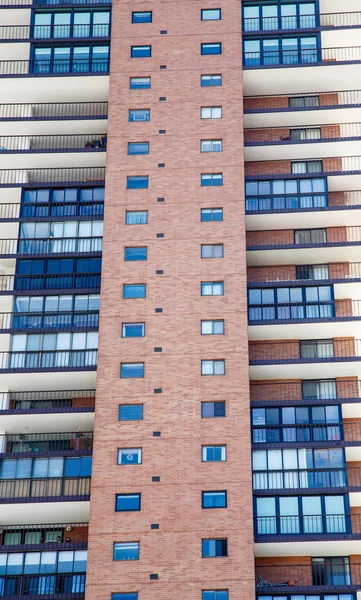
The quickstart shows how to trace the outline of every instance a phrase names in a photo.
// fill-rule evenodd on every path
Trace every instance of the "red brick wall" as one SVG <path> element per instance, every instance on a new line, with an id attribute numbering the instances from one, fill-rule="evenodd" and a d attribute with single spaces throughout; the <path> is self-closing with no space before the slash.
<path id="1" fill-rule="evenodd" d="M 264 109 L 287 108 L 289 107 L 289 96 L 261 96 L 259 97 L 248 97 L 244 98 L 244 110 L 260 110 Z M 319 102 L 321 106 L 331 106 L 339 104 L 338 93 L 334 93 L 332 94 L 319 94 Z"/>
<path id="2" fill-rule="evenodd" d="M 252 401 L 258 401 L 287 400 L 302 400 L 302 388 L 301 381 L 297 380 L 273 380 L 269 381 L 250 381 L 250 395 Z"/>
<path id="3" fill-rule="evenodd" d="M 288 340 L 286 341 L 251 341 L 249 344 L 249 351 L 250 361 L 257 360 L 274 360 L 275 358 L 280 359 L 296 359 L 300 358 L 299 345 L 299 340 Z"/>
<path id="4" fill-rule="evenodd" d="M 248 282 L 261 282 L 259 283 L 270 281 L 294 281 L 296 278 L 296 267 L 293 265 L 278 265 L 276 266 L 254 267 L 248 267 L 247 272 L 247 276 Z"/>
<path id="5" fill-rule="evenodd" d="M 112 592 L 139 591 L 139 600 L 199 599 L 203 588 L 229 588 L 230 598 L 239 599 L 254 597 L 252 490 L 251 485 L 244 206 L 241 48 L 239 7 L 235 0 L 222 2 L 222 22 L 200 22 L 200 5 L 193 2 L 152 2 L 153 24 L 130 25 L 133 2 L 113 3 L 112 42 L 104 242 L 94 452 L 86 600 L 109 600 Z M 229 537 L 229 557 L 225 559 L 201 559 L 202 537 Z M 140 561 L 113 562 L 112 554 L 115 541 L 140 541 Z M 228 489 L 228 509 L 205 511 L 201 507 L 201 490 Z M 114 513 L 115 493 L 141 492 L 141 512 Z M 201 445 L 227 442 L 227 463 L 201 463 Z M 201 400 L 227 400 L 227 419 L 200 419 Z M 116 466 L 117 447 L 143 447 L 143 465 Z M 117 422 L 119 403 L 144 403 L 144 421 Z M 226 359 L 226 376 L 200 377 L 200 361 L 209 358 Z M 120 362 L 145 361 L 145 379 L 129 380 L 119 379 Z M 225 336 L 200 336 L 200 319 L 225 318 Z M 146 321 L 145 339 L 121 339 L 121 322 Z M 148 261 L 140 263 L 123 262 L 124 245 L 147 245 Z M 225 280 L 225 297 L 200 297 L 200 281 Z M 122 284 L 147 282 L 147 299 L 122 300 Z M 200 260 L 200 243 L 224 242 L 224 259 Z M 150 174 L 150 190 L 125 190 L 126 174 Z M 126 209 L 148 209 L 149 225 L 124 226 Z M 200 188 L 200 173 L 224 171 L 224 188 Z M 223 223 L 200 223 L 200 208 L 223 206 Z M 127 156 L 127 141 L 150 140 L 150 156 Z M 223 139 L 223 154 L 200 154 L 200 139 Z M 151 108 L 150 123 L 128 123 L 128 108 Z M 152 59 L 129 59 L 130 45 L 152 43 Z M 152 77 L 152 90 L 129 91 L 129 76 L 148 76 Z M 200 56 L 200 42 L 222 41 L 222 56 Z M 223 73 L 223 87 L 200 87 L 200 74 Z M 223 106 L 222 120 L 200 120 L 200 107 Z M 150 6 L 140 3 L 136 10 L 149 10 Z M 149 579 L 151 572 L 159 575 L 157 582 Z M 150 530 L 151 523 L 159 523 L 159 530 Z M 154 388 L 162 388 L 163 394 L 154 394 Z M 153 437 L 152 431 L 161 431 L 161 437 Z M 160 482 L 152 482 L 152 476 L 160 476 Z M 164 270 L 164 275 L 156 275 L 157 268 Z"/>

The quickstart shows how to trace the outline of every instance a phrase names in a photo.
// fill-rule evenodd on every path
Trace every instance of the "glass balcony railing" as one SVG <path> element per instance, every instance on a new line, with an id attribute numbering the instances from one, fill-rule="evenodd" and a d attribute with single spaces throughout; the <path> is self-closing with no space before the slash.
<path id="1" fill-rule="evenodd" d="M 0 353 L 0 372 L 4 372 L 63 371 L 94 370 L 96 369 L 98 353 L 97 349 L 84 349 L 82 350 L 56 350 L 52 351 L 48 350 L 39 351 L 13 352 L 4 352 Z"/>

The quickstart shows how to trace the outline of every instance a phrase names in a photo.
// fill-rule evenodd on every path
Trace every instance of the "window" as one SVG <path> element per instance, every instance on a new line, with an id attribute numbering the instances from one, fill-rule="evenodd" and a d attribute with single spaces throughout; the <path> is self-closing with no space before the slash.
<path id="1" fill-rule="evenodd" d="M 113 560 L 117 561 L 120 560 L 139 560 L 139 542 L 125 542 L 121 543 L 114 543 L 113 552 Z"/>
<path id="2" fill-rule="evenodd" d="M 221 9 L 201 9 L 201 20 L 221 20 Z"/>
<path id="3" fill-rule="evenodd" d="M 324 245 L 323 244 L 327 243 L 327 233 L 326 229 L 308 229 L 310 230 L 304 229 L 306 230 L 295 230 L 294 235 L 295 244 L 305 245 L 318 244 Z"/>
<path id="4" fill-rule="evenodd" d="M 3 553 L 1 557 L 1 575 L 13 576 L 8 582 L 13 581 L 13 577 L 17 575 L 32 575 L 32 577 L 26 577 L 25 580 L 31 579 L 32 588 L 27 588 L 37 595 L 42 594 L 55 593 L 55 578 L 50 574 L 61 573 L 85 573 L 87 562 L 87 551 L 79 550 L 77 551 L 53 551 L 31 552 Z M 77 587 L 77 592 L 84 593 L 85 583 L 84 577 L 78 575 L 69 579 L 70 589 L 73 585 L 73 590 Z M 46 579 L 46 585 L 47 591 L 45 592 L 45 584 L 44 579 Z M 1 577 L 2 584 L 4 585 L 4 578 Z M 11 586 L 8 591 L 15 589 Z M 43 575 L 43 577 L 37 577 L 37 575 Z"/>
<path id="5" fill-rule="evenodd" d="M 212 375 L 224 375 L 225 373 L 225 361 L 223 360 L 202 360 L 201 363 L 201 373 L 203 376 Z"/>
<path id="6" fill-rule="evenodd" d="M 128 155 L 145 155 L 149 154 L 149 142 L 135 142 L 131 143 L 128 143 Z"/>
<path id="7" fill-rule="evenodd" d="M 98 217 L 103 215 L 104 191 L 104 187 L 75 187 L 71 188 L 54 188 L 24 189 L 21 200 L 20 212 L 20 216 L 28 218 L 46 217 L 50 217 L 91 216 Z M 55 113 L 49 113 L 49 115 L 55 117 Z"/>
<path id="8" fill-rule="evenodd" d="M 131 77 L 130 80 L 130 89 L 150 89 L 151 87 L 151 77 Z"/>
<path id="9" fill-rule="evenodd" d="M 285 37 L 271 38 L 267 37 L 255 39 L 244 39 L 244 66 L 250 68 L 262 66 L 279 65 L 313 64 L 321 60 L 320 52 L 318 48 L 318 36 L 309 36 L 307 37 L 298 36 L 294 37 Z"/>
<path id="10" fill-rule="evenodd" d="M 116 494 L 116 503 L 115 508 L 116 512 L 123 511 L 140 511 L 141 503 L 141 494 L 138 493 L 134 494 Z"/>
<path id="11" fill-rule="evenodd" d="M 127 189 L 148 189 L 149 185 L 149 180 L 148 176 L 127 176 Z"/>
<path id="12" fill-rule="evenodd" d="M 138 58 L 151 57 L 151 46 L 131 46 L 131 52 L 130 54 L 131 58 Z"/>
<path id="13" fill-rule="evenodd" d="M 142 448 L 133 448 L 131 449 L 118 449 L 118 455 L 117 464 L 125 465 L 136 464 L 142 464 Z"/>
<path id="14" fill-rule="evenodd" d="M 201 140 L 201 152 L 221 152 L 222 150 L 222 141 L 221 139 L 219 140 Z"/>
<path id="15" fill-rule="evenodd" d="M 312 578 L 312 585 L 321 586 L 342 586 L 351 585 L 351 578 L 350 561 L 349 557 L 328 557 L 324 558 L 311 558 Z M 334 599 L 331 594 L 331 598 L 326 595 L 324 600 L 350 600 L 354 600 L 351 594 L 345 594 L 335 595 Z"/>
<path id="16" fill-rule="evenodd" d="M 35 75 L 75 73 L 105 73 L 109 71 L 109 45 L 105 45 L 87 44 L 87 45 L 35 47 L 33 51 L 32 71 Z"/>
<path id="17" fill-rule="evenodd" d="M 223 244 L 202 244 L 201 247 L 201 258 L 222 258 L 224 254 L 223 253 Z"/>
<path id="18" fill-rule="evenodd" d="M 202 508 L 227 508 L 227 491 L 208 491 L 206 492 L 202 492 Z"/>
<path id="19" fill-rule="evenodd" d="M 222 118 L 222 107 L 201 107 L 201 119 L 218 119 Z"/>
<path id="20" fill-rule="evenodd" d="M 122 329 L 122 337 L 126 338 L 133 337 L 144 337 L 145 331 L 145 323 L 130 323 L 124 324 L 123 322 Z"/>
<path id="21" fill-rule="evenodd" d="M 146 285 L 145 283 L 141 283 L 129 284 L 125 283 L 123 286 L 123 298 L 146 298 Z"/>
<path id="22" fill-rule="evenodd" d="M 329 269 L 328 265 L 296 265 L 296 280 L 329 280 Z"/>
<path id="23" fill-rule="evenodd" d="M 218 221 L 223 221 L 223 209 L 221 208 L 216 208 L 212 209 L 204 208 L 205 209 L 201 209 L 201 222 Z"/>
<path id="24" fill-rule="evenodd" d="M 126 247 L 124 251 L 124 260 L 127 261 L 140 261 L 147 260 L 147 247 Z"/>
<path id="25" fill-rule="evenodd" d="M 136 592 L 132 592 L 130 593 L 113 593 L 112 596 L 112 600 L 138 600 L 138 593 Z"/>
<path id="26" fill-rule="evenodd" d="M 220 445 L 218 446 L 202 446 L 202 462 L 224 462 L 227 460 L 226 455 L 226 445 Z"/>
<path id="27" fill-rule="evenodd" d="M 92 457 L 73 457 L 65 458 L 59 458 L 41 458 L 3 459 L 0 463 L 0 479 L 55 478 L 59 478 L 64 476 L 71 477 L 88 477 L 91 475 Z"/>
<path id="28" fill-rule="evenodd" d="M 337 393 L 336 380 L 332 379 L 328 380 L 304 380 L 301 382 L 302 388 L 302 399 L 323 399 L 328 400 L 337 398 Z"/>
<path id="29" fill-rule="evenodd" d="M 314 28 L 316 27 L 316 2 L 305 2 L 279 3 L 275 2 L 271 4 L 258 2 L 258 5 L 245 5 L 243 9 L 243 32 L 260 31 L 288 30 Z"/>
<path id="30" fill-rule="evenodd" d="M 327 186 L 327 182 L 326 178 L 313 177 L 305 179 L 286 179 L 262 180 L 246 181 L 246 211 L 292 210 L 325 207 L 328 205 Z"/>
<path id="31" fill-rule="evenodd" d="M 135 122 L 150 121 L 150 109 L 130 109 L 129 112 L 129 121 L 131 122 Z"/>
<path id="32" fill-rule="evenodd" d="M 127 225 L 132 225 L 147 224 L 148 222 L 148 211 L 126 211 L 126 221 L 125 221 Z"/>
<path id="33" fill-rule="evenodd" d="M 74 38 L 108 37 L 110 28 L 110 11 L 106 10 L 99 11 L 97 10 L 76 10 L 72 11 L 68 10 L 59 11 L 34 13 L 34 23 L 32 37 L 36 39 L 57 38 L 61 39 Z"/>
<path id="34" fill-rule="evenodd" d="M 15 334 L 11 338 L 10 368 L 26 368 L 55 367 L 64 368 L 74 365 L 91 367 L 95 365 L 97 358 L 98 336 L 97 332 L 80 332 L 76 333 L 62 332 L 61 333 L 43 334 Z"/>
<path id="35" fill-rule="evenodd" d="M 320 340 L 300 341 L 300 358 L 303 359 L 327 358 L 331 358 L 334 356 L 333 339 L 328 340 L 324 340 Z"/>
<path id="36" fill-rule="evenodd" d="M 201 285 L 201 295 L 204 296 L 223 296 L 224 294 L 224 283 L 222 282 L 202 282 Z"/>
<path id="37" fill-rule="evenodd" d="M 127 405 L 119 405 L 119 421 L 130 421 L 143 420 L 143 404 L 131 404 Z"/>
<path id="38" fill-rule="evenodd" d="M 201 414 L 202 418 L 209 418 L 226 417 L 226 405 L 224 401 L 217 401 L 213 402 L 201 402 Z"/>
<path id="39" fill-rule="evenodd" d="M 253 288 L 248 291 L 248 301 L 249 305 L 248 314 L 249 321 L 275 320 L 304 319 L 331 318 L 335 316 L 333 286 L 320 286 L 289 287 L 269 288 Z"/>
<path id="40" fill-rule="evenodd" d="M 223 557 L 228 556 L 228 539 L 202 539 L 202 557 Z"/>
<path id="41" fill-rule="evenodd" d="M 321 140 L 321 128 L 317 127 L 311 127 L 309 128 L 290 128 L 290 139 L 293 141 Z"/>
<path id="42" fill-rule="evenodd" d="M 223 174 L 221 173 L 208 173 L 206 174 L 201 174 L 201 187 L 212 186 L 223 186 Z"/>
<path id="43" fill-rule="evenodd" d="M 296 174 L 315 173 L 319 173 L 323 171 L 323 167 L 322 160 L 313 160 L 311 161 L 291 161 L 291 173 Z"/>
<path id="44" fill-rule="evenodd" d="M 305 597 L 303 594 L 299 595 L 291 594 L 283 594 L 281 597 L 278 595 L 267 594 L 267 596 L 257 596 L 257 600 L 356 600 L 354 594 L 332 594 L 330 595 L 328 594 L 322 597 L 318 594 L 309 594 Z M 320 580 L 326 581 L 326 567 L 320 565 L 315 566 L 317 567 L 314 570 L 315 575 L 322 572 L 322 578 L 324 578 Z M 345 566 L 341 563 L 339 558 L 338 567 L 339 572 L 344 573 Z M 311 558 L 312 563 L 316 563 L 318 559 L 315 559 Z M 330 574 L 331 571 L 328 564 L 327 566 L 327 570 Z M 321 561 L 328 561 L 328 559 L 319 559 Z M 315 576 L 313 581 L 317 581 Z M 331 559 L 329 559 L 331 564 Z"/>
<path id="45" fill-rule="evenodd" d="M 121 363 L 120 373 L 120 377 L 123 378 L 144 378 L 144 363 Z"/>
<path id="46" fill-rule="evenodd" d="M 211 74 L 209 75 L 201 75 L 201 87 L 217 87 L 222 86 L 222 76 L 221 74 L 217 74 L 213 75 Z"/>
<path id="47" fill-rule="evenodd" d="M 201 43 L 201 55 L 218 55 L 222 54 L 222 44 L 220 43 Z"/>
<path id="48" fill-rule="evenodd" d="M 289 97 L 289 107 L 292 108 L 309 108 L 318 107 L 320 104 L 320 99 L 318 95 L 313 95 L 315 96 L 299 96 Z"/>
<path id="49" fill-rule="evenodd" d="M 150 11 L 137 12 L 133 11 L 132 14 L 132 23 L 151 23 L 152 21 L 152 12 Z"/>
<path id="50" fill-rule="evenodd" d="M 206 590 L 202 591 L 202 600 L 229 600 L 228 591 L 226 590 Z M 347 600 L 349 599 L 344 599 Z"/>
<path id="51" fill-rule="evenodd" d="M 224 320 L 202 320 L 201 323 L 201 334 L 204 335 L 215 335 L 224 334 Z"/>

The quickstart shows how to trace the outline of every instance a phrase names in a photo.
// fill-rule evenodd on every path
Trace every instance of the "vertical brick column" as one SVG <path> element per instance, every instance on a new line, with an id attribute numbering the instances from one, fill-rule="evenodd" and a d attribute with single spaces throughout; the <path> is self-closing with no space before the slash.
<path id="1" fill-rule="evenodd" d="M 165 3 L 158 0 L 137 3 L 116 0 L 113 9 L 104 242 L 93 471 L 87 579 L 87 600 L 109 600 L 112 593 L 138 592 L 140 600 L 201 599 L 203 589 L 229 589 L 229 600 L 248 600 L 254 596 L 254 571 L 250 437 L 246 287 L 241 44 L 240 4 L 234 0 L 211 1 L 200 4 L 187 0 Z M 201 558 L 202 538 L 228 538 L 228 558 Z M 140 541 L 140 560 L 113 562 L 113 542 Z M 141 512 L 114 513 L 115 493 L 141 493 Z M 227 509 L 202 510 L 201 491 L 227 490 Z M 227 462 L 201 463 L 202 444 L 227 444 Z M 118 422 L 119 403 L 144 403 L 144 420 Z M 143 448 L 143 464 L 127 466 L 116 464 L 117 448 Z M 201 419 L 201 401 L 219 400 L 226 401 L 226 418 Z M 120 362 L 145 362 L 145 379 L 119 379 Z M 147 298 L 126 301 L 121 296 L 123 283 L 147 283 Z M 201 359 L 225 359 L 225 376 L 201 376 Z M 225 319 L 225 335 L 200 335 L 200 319 Z M 145 322 L 145 338 L 121 339 L 122 322 Z M 147 262 L 124 262 L 124 246 L 148 247 Z M 201 281 L 224 281 L 224 296 L 208 297 L 200 296 Z M 224 258 L 200 259 L 201 243 L 224 243 Z M 149 175 L 149 190 L 126 190 L 126 175 Z M 125 210 L 148 210 L 148 225 L 125 225 Z M 127 156 L 128 141 L 150 141 L 150 153 L 146 156 Z M 151 112 L 150 123 L 128 123 L 128 110 L 148 107 Z M 200 209 L 223 207 L 223 222 L 200 222 Z M 200 153 L 200 139 L 223 139 L 222 153 Z M 223 187 L 200 187 L 201 173 L 223 173 Z M 153 10 L 153 23 L 131 25 L 131 10 Z M 134 91 L 129 89 L 129 76 L 151 76 L 151 89 Z M 222 120 L 200 120 L 201 106 L 222 106 Z M 152 58 L 130 59 L 130 45 L 152 45 Z M 200 56 L 200 43 L 222 42 L 221 56 Z M 222 74 L 222 87 L 200 87 L 200 74 Z M 222 8 L 221 21 L 200 21 L 200 8 Z"/>

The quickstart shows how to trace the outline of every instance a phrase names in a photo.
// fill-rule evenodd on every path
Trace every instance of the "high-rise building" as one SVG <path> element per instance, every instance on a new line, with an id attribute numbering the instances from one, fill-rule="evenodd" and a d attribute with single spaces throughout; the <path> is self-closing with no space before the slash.
<path id="1" fill-rule="evenodd" d="M 0 0 L 0 598 L 7 600 L 171 600 L 361 600 L 361 85 L 361 8 L 358 0 L 171 0 Z"/>

